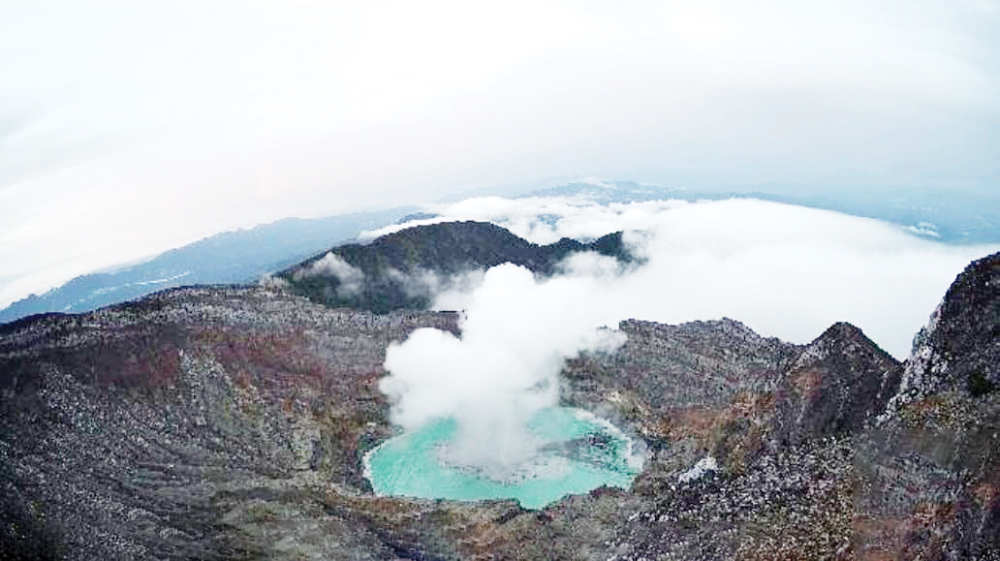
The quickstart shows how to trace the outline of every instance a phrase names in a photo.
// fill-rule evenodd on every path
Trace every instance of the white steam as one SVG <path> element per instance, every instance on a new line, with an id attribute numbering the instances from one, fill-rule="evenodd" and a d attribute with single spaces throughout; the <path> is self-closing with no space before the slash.
<path id="1" fill-rule="evenodd" d="M 433 329 L 416 330 L 406 342 L 389 347 L 385 365 L 391 374 L 379 386 L 393 401 L 392 420 L 406 429 L 414 429 L 435 418 L 452 417 L 458 422 L 459 432 L 449 452 L 451 460 L 501 476 L 509 468 L 530 458 L 537 450 L 526 428 L 527 420 L 543 408 L 558 404 L 558 375 L 565 360 L 584 350 L 611 350 L 621 342 L 619 333 L 599 328 L 607 323 L 607 314 L 598 307 L 578 305 L 596 288 L 587 277 L 563 277 L 539 282 L 528 269 L 508 264 L 489 269 L 480 286 L 470 294 L 470 304 L 461 323 L 461 337 Z"/>
<path id="2" fill-rule="evenodd" d="M 330 252 L 313 263 L 307 268 L 296 272 L 294 278 L 298 279 L 320 276 L 334 277 L 338 279 L 337 295 L 342 298 L 348 298 L 360 294 L 363 289 L 365 276 L 362 270 L 349 264 L 338 255 Z"/>
<path id="3" fill-rule="evenodd" d="M 392 421 L 411 430 L 432 419 L 452 416 L 458 423 L 460 436 L 449 451 L 454 461 L 500 472 L 529 457 L 536 451 L 524 423 L 535 411 L 558 403 L 558 375 L 566 359 L 586 350 L 615 348 L 622 336 L 619 332 L 599 329 L 632 318 L 670 323 L 731 317 L 742 321 L 761 334 L 806 344 L 838 320 L 852 322 L 896 358 L 906 358 L 912 338 L 966 263 L 1000 248 L 983 246 L 950 246 L 913 236 L 890 224 L 831 212 L 753 200 L 734 200 L 688 204 L 666 202 L 602 206 L 564 199 L 481 199 L 442 209 L 443 218 L 490 220 L 543 243 L 573 232 L 593 237 L 624 229 L 624 240 L 639 262 L 624 266 L 612 258 L 592 253 L 574 254 L 560 264 L 556 277 L 538 281 L 528 270 L 508 264 L 489 269 L 479 282 L 435 283 L 452 288 L 438 293 L 437 309 L 465 309 L 460 337 L 430 329 L 417 330 L 406 342 L 389 347 L 385 365 L 390 374 L 380 388 L 393 399 Z"/>
<path id="4" fill-rule="evenodd" d="M 422 297 L 433 299 L 435 309 L 442 310 L 459 310 L 465 307 L 466 296 L 483 283 L 484 270 L 479 269 L 473 269 L 447 276 L 428 269 L 417 269 L 407 273 L 391 267 L 386 273 L 389 278 L 399 284 L 409 298 Z"/>

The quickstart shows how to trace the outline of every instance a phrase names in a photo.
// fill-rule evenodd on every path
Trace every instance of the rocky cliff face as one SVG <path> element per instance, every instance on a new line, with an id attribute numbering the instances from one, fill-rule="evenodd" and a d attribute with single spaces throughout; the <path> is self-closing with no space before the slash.
<path id="1" fill-rule="evenodd" d="M 866 433 L 865 451 L 859 455 L 872 472 L 872 483 L 880 492 L 881 502 L 867 498 L 872 519 L 881 521 L 882 526 L 867 534 L 873 543 L 910 555 L 925 551 L 942 558 L 1000 558 L 1000 390 L 1000 253 L 971 264 L 952 285 L 926 328 L 917 336 L 913 353 L 906 363 L 899 391 L 876 427 Z"/>
<path id="2" fill-rule="evenodd" d="M 870 341 L 860 330 L 850 324 L 837 323 L 806 347 L 781 377 L 777 390 L 776 436 L 783 445 L 798 444 L 820 437 L 845 436 L 858 433 L 871 423 L 897 391 L 903 369 L 900 364 Z"/>
<path id="3" fill-rule="evenodd" d="M 12 559 L 620 559 L 1000 559 L 1000 365 L 1000 255 L 975 263 L 955 282 L 909 360 L 900 365 L 849 324 L 837 324 L 805 347 L 764 338 L 732 319 L 669 326 L 630 320 L 620 326 L 628 341 L 615 353 L 586 355 L 568 362 L 563 375 L 563 401 L 609 417 L 648 445 L 646 468 L 629 491 L 600 489 L 531 512 L 510 501 L 463 503 L 373 496 L 361 474 L 360 455 L 392 433 L 385 398 L 377 390 L 386 347 L 422 325 L 457 331 L 456 315 L 418 312 L 373 313 L 324 307 L 281 290 L 265 288 L 196 288 L 167 291 L 132 304 L 75 316 L 38 316 L 0 327 L 0 552 Z"/>

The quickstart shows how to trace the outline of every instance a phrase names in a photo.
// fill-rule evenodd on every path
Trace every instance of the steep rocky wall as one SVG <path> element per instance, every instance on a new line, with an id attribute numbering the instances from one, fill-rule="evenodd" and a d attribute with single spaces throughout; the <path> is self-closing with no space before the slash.
<path id="1" fill-rule="evenodd" d="M 930 551 L 941 558 L 1000 558 L 1000 253 L 970 264 L 951 286 L 926 328 L 917 336 L 913 353 L 906 363 L 900 389 L 877 427 L 867 433 L 866 449 L 860 457 L 871 474 L 872 494 L 864 498 L 872 520 L 889 520 L 889 525 L 866 534 L 875 547 L 889 550 L 904 556 L 916 551 Z"/>
<path id="2" fill-rule="evenodd" d="M 0 389 L 4 397 L 0 411 L 0 453 L 3 457 L 4 547 L 25 556 L 63 554 L 71 558 L 230 558 L 254 555 L 261 545 L 223 521 L 235 511 L 288 494 L 313 495 L 313 511 L 326 486 L 338 485 L 358 493 L 365 489 L 359 454 L 392 431 L 387 419 L 388 404 L 377 389 L 386 346 L 422 326 L 455 330 L 453 314 L 403 314 L 380 316 L 347 310 L 329 310 L 283 294 L 260 289 L 199 288 L 170 291 L 133 304 L 76 316 L 46 316 L 7 327 L 0 342 Z"/>

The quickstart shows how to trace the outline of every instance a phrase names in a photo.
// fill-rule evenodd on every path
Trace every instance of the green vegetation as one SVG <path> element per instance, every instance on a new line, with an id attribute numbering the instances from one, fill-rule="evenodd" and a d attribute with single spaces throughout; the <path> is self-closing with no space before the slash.
<path id="1" fill-rule="evenodd" d="M 496 225 L 476 222 L 459 222 L 419 226 L 381 237 L 369 244 L 349 244 L 336 247 L 282 272 L 278 275 L 288 282 L 292 292 L 329 307 L 347 307 L 383 313 L 398 309 L 427 309 L 430 304 L 435 280 L 442 281 L 454 275 L 507 263 L 523 266 L 539 275 L 548 276 L 554 274 L 560 261 L 575 252 L 592 251 L 615 258 L 624 264 L 634 261 L 624 246 L 621 232 L 608 235 L 589 243 L 566 239 L 544 247 L 531 243 Z M 340 278 L 319 266 L 318 262 L 331 252 L 364 275 L 363 286 L 346 290 Z"/>

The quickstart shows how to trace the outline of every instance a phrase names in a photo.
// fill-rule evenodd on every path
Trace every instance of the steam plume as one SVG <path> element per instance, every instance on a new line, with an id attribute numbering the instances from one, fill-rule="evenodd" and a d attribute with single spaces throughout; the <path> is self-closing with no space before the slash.
<path id="1" fill-rule="evenodd" d="M 391 375 L 383 380 L 380 388 L 394 400 L 392 420 L 406 429 L 414 429 L 435 418 L 450 417 L 458 421 L 458 436 L 449 452 L 451 459 L 501 478 L 507 469 L 530 458 L 536 449 L 525 424 L 534 413 L 558 402 L 558 374 L 565 359 L 585 350 L 611 350 L 621 341 L 615 332 L 597 329 L 606 323 L 603 310 L 577 304 L 594 289 L 591 279 L 580 277 L 562 277 L 538 282 L 527 269 L 508 264 L 492 268 L 484 276 L 482 285 L 471 294 L 471 302 L 461 323 L 461 337 L 431 329 L 416 330 L 406 342 L 389 347 L 385 364 Z"/>
<path id="2" fill-rule="evenodd" d="M 892 225 L 831 212 L 750 200 L 687 204 L 663 203 L 600 206 L 578 201 L 536 199 L 524 201 L 484 200 L 463 203 L 441 214 L 464 219 L 489 219 L 524 235 L 547 240 L 568 230 L 597 236 L 622 228 L 630 251 L 643 258 L 642 266 L 623 268 L 613 259 L 591 253 L 575 254 L 562 263 L 558 277 L 538 281 L 525 269 L 507 264 L 487 270 L 480 284 L 466 282 L 467 291 L 450 290 L 437 306 L 466 310 L 459 337 L 438 330 L 417 330 L 406 342 L 389 347 L 385 366 L 390 373 L 380 388 L 395 401 L 391 420 L 409 430 L 438 417 L 452 417 L 458 422 L 459 435 L 448 452 L 453 460 L 501 476 L 536 452 L 524 422 L 535 412 L 558 402 L 558 374 L 565 359 L 585 350 L 611 350 L 622 340 L 619 332 L 598 329 L 631 318 L 673 323 L 731 317 L 745 322 L 759 332 L 798 343 L 806 343 L 836 321 L 848 321 L 864 329 L 876 342 L 901 359 L 909 353 L 910 341 L 954 277 L 969 260 L 998 248 L 946 245 L 913 237 Z"/>

